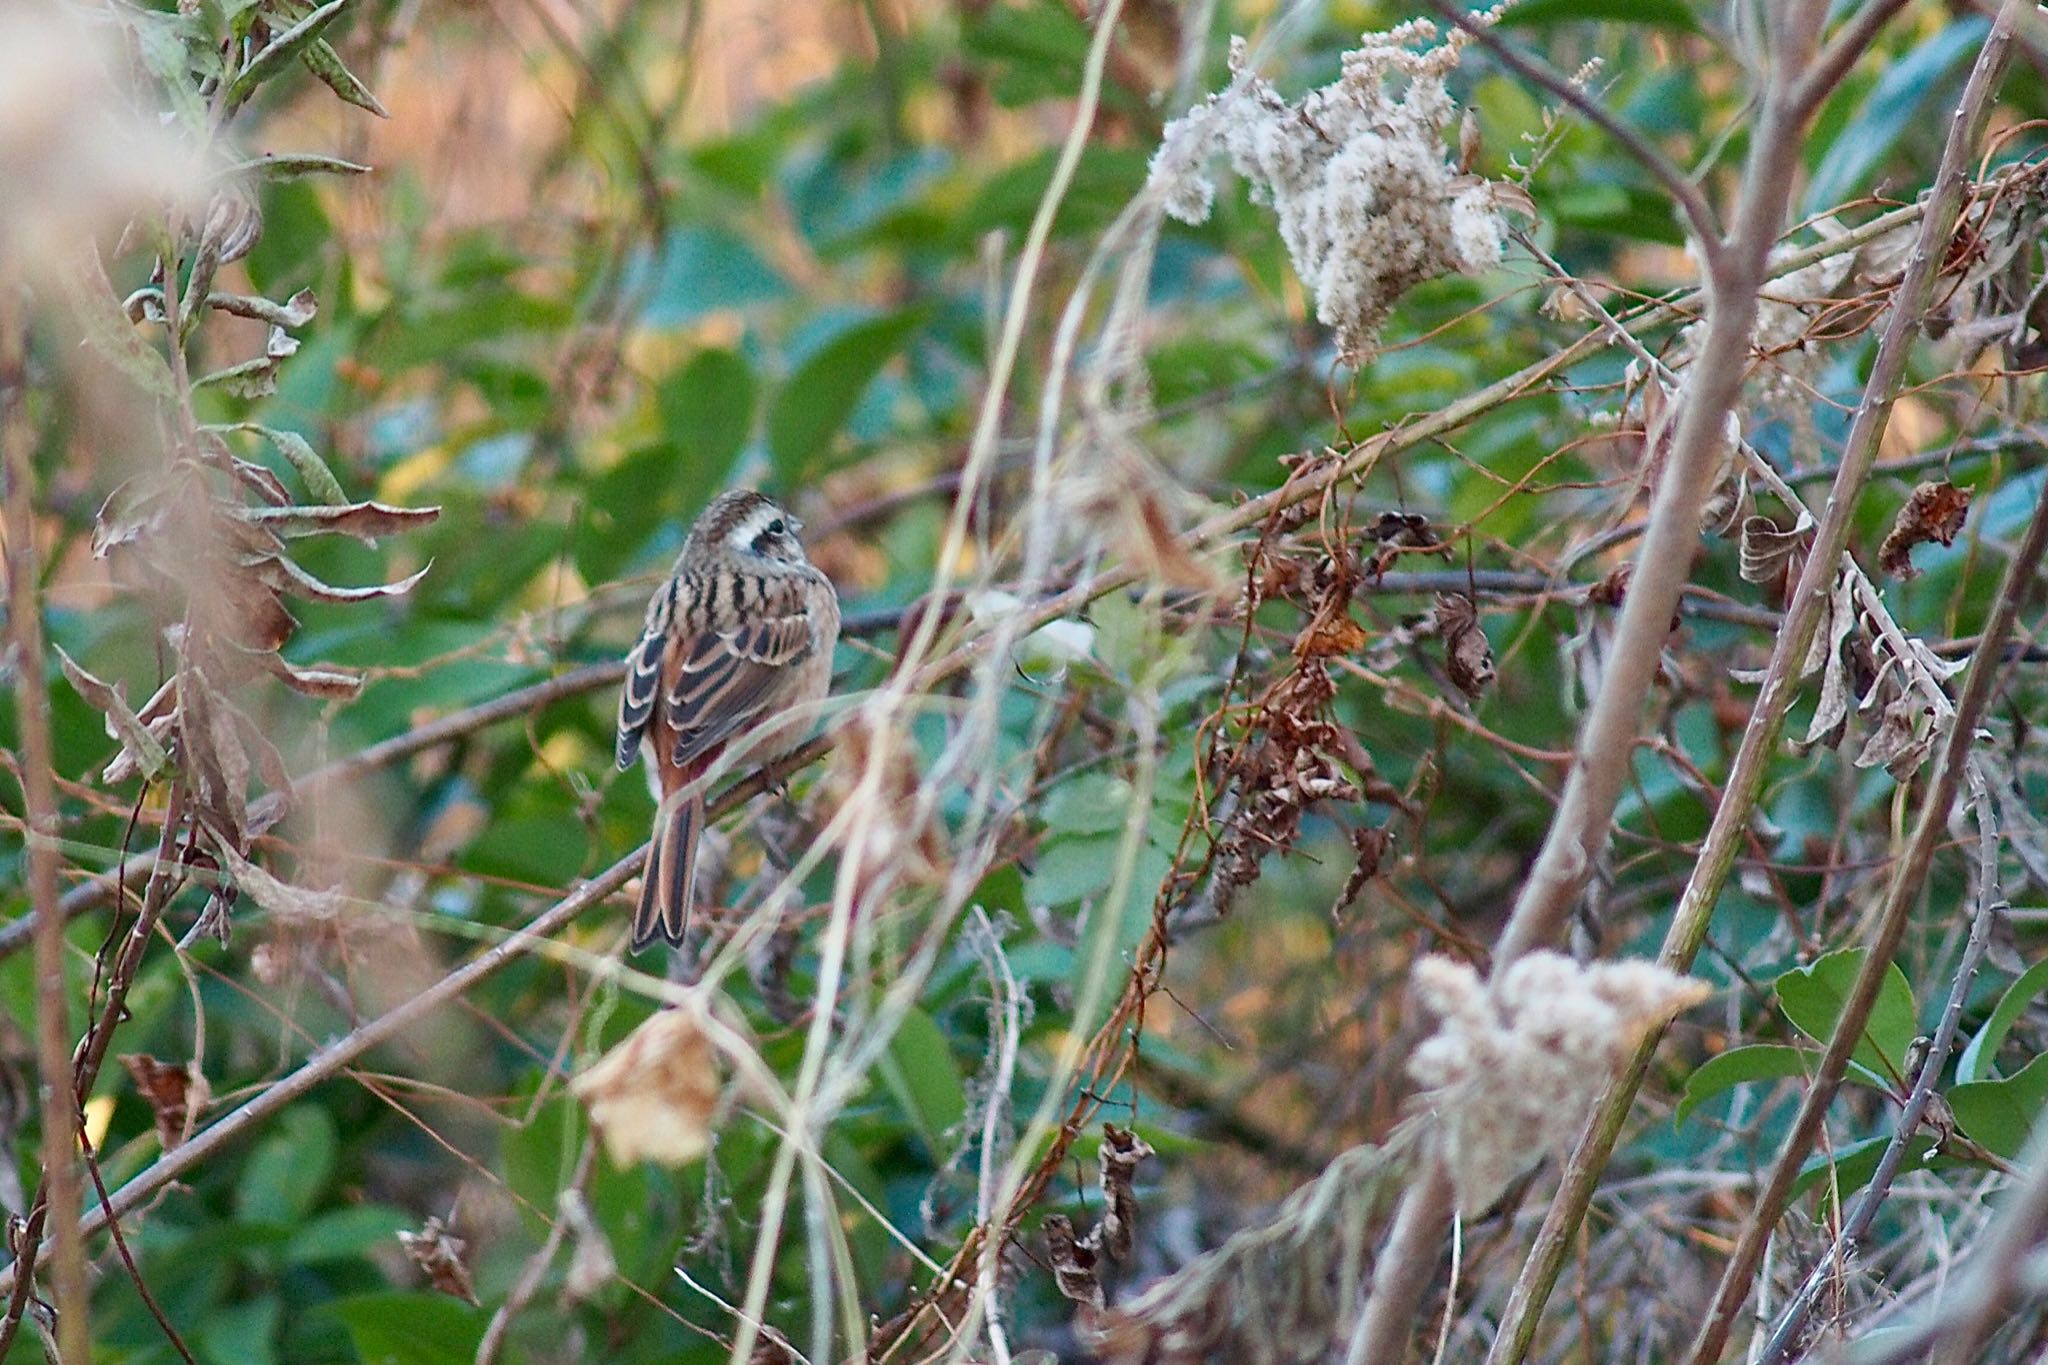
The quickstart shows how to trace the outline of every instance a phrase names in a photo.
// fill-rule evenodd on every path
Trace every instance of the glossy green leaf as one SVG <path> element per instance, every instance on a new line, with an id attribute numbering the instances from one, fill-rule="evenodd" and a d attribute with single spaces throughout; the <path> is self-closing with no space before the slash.
<path id="1" fill-rule="evenodd" d="M 657 406 L 665 436 L 685 455 L 687 475 L 694 486 L 706 489 L 718 488 L 752 433 L 759 386 L 752 367 L 738 352 L 711 347 L 696 354 L 689 363 L 663 380 L 656 390 Z"/>
<path id="2" fill-rule="evenodd" d="M 300 1222 L 325 1190 L 338 1152 L 339 1138 L 327 1110 L 306 1102 L 286 1110 L 271 1126 L 244 1167 L 235 1191 L 236 1218 L 248 1223 L 287 1226 Z"/>
<path id="3" fill-rule="evenodd" d="M 928 1150 L 938 1155 L 944 1152 L 948 1133 L 966 1116 L 966 1097 L 950 1044 L 934 1018 L 924 1010 L 914 1008 L 907 1012 L 888 1048 L 883 1074 L 925 1139 Z"/>
<path id="4" fill-rule="evenodd" d="M 2035 999 L 2048 989 L 2048 958 L 2031 966 L 2012 983 L 2000 998 L 1992 1013 L 1963 1050 L 1957 1064 L 1957 1080 L 1963 1084 L 1992 1078 L 1996 1055 L 2012 1027 Z"/>
<path id="5" fill-rule="evenodd" d="M 1683 0 L 1523 0 L 1508 8 L 1500 21 L 1500 27 L 1522 26 L 1526 27 L 1595 20 L 1610 21 L 1632 25 L 1677 28 L 1696 33 L 1700 28 L 1697 17 Z"/>
<path id="6" fill-rule="evenodd" d="M 1795 1026 L 1819 1043 L 1828 1042 L 1864 957 L 1864 949 L 1852 948 L 1831 953 L 1806 966 L 1787 971 L 1774 983 L 1781 1009 Z M 1883 1080 L 1895 1082 L 1904 1076 L 1905 1056 L 1918 1032 L 1911 987 L 1895 962 L 1889 966 L 1852 1060 Z"/>
<path id="7" fill-rule="evenodd" d="M 1806 1075 L 1815 1056 L 1806 1050 L 1779 1044 L 1757 1044 L 1729 1049 L 1705 1062 L 1687 1078 L 1681 1098 L 1674 1115 L 1674 1125 L 1682 1124 L 1701 1103 L 1740 1084 Z"/>
<path id="8" fill-rule="evenodd" d="M 797 366 L 771 399 L 767 420 L 768 445 L 779 477 L 790 486 L 799 486 L 825 463 L 833 443 L 866 390 L 887 363 L 900 352 L 926 317 L 921 310 L 907 310 L 862 320 L 838 334 Z"/>
<path id="9" fill-rule="evenodd" d="M 2048 1101 L 2048 1055 L 2034 1059 L 2008 1079 L 1971 1081 L 1951 1088 L 1944 1095 L 1960 1127 L 1970 1138 L 2009 1160 L 2020 1153 Z"/>
<path id="10" fill-rule="evenodd" d="M 391 1291 L 358 1295 L 335 1302 L 327 1309 L 346 1325 L 361 1365 L 465 1365 L 474 1360 L 487 1321 L 483 1311 L 446 1295 L 417 1292 Z"/>

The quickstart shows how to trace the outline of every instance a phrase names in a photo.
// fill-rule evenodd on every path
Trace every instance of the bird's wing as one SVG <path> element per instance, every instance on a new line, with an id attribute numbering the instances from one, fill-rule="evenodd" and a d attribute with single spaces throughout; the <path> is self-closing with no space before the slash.
<path id="1" fill-rule="evenodd" d="M 674 587 L 673 583 L 657 596 L 647 611 L 647 626 L 627 659 L 627 683 L 618 694 L 618 773 L 633 766 L 633 755 L 637 755 L 657 694 L 662 691 L 662 653 L 668 649 L 668 623 L 674 607 Z"/>
<path id="2" fill-rule="evenodd" d="M 666 667 L 665 718 L 676 737 L 669 761 L 678 766 L 686 765 L 743 730 L 766 710 L 791 675 L 791 669 L 811 653 L 813 642 L 810 617 L 800 610 L 753 620 L 729 630 L 712 630 L 690 635 L 678 632 L 670 636 Z"/>

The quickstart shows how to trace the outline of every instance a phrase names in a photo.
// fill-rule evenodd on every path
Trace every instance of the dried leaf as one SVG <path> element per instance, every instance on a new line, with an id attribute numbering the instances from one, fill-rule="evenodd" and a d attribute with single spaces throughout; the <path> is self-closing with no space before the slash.
<path id="1" fill-rule="evenodd" d="M 275 181 L 292 179 L 311 174 L 355 175 L 368 173 L 372 167 L 327 155 L 311 153 L 263 154 L 228 168 L 221 173 L 221 178 L 256 176 Z"/>
<path id="2" fill-rule="evenodd" d="M 134 768 L 147 780 L 152 780 L 168 766 L 169 757 L 158 735 L 127 703 L 120 686 L 103 681 L 82 668 L 59 646 L 50 646 L 56 654 L 65 677 L 84 700 L 103 715 L 108 736 L 121 744 Z"/>
<path id="3" fill-rule="evenodd" d="M 1743 580 L 1760 585 L 1776 584 L 1789 573 L 1796 559 L 1810 543 L 1810 527 L 1804 522 L 1788 531 L 1780 528 L 1769 517 L 1750 516 L 1742 523 L 1738 553 L 1739 573 Z"/>
<path id="4" fill-rule="evenodd" d="M 1923 733 L 1916 736 L 1915 730 L 1928 716 L 1925 704 L 1915 704 L 1910 694 L 1901 693 L 1884 708 L 1877 725 L 1853 761 L 1858 768 L 1884 766 L 1894 779 L 1903 782 L 1922 766 L 1931 754 L 1935 740 L 1933 725 L 1927 724 Z"/>
<path id="5" fill-rule="evenodd" d="M 346 700 L 359 695 L 363 684 L 359 675 L 331 668 L 305 668 L 293 664 L 274 652 L 264 652 L 258 658 L 264 669 L 300 693 L 310 696 Z"/>
<path id="6" fill-rule="evenodd" d="M 1919 483 L 1897 516 L 1879 551 L 1879 566 L 1885 572 L 1904 581 L 1916 577 L 1920 571 L 1911 563 L 1911 551 L 1914 546 L 1927 543 L 1952 544 L 1964 525 L 1973 491 L 1944 481 Z"/>
<path id="7" fill-rule="evenodd" d="M 300 536 L 331 533 L 346 534 L 374 545 L 376 536 L 391 534 L 428 525 L 437 520 L 441 509 L 437 506 L 418 508 L 400 508 L 372 501 L 336 505 L 313 506 L 297 505 L 250 509 L 242 514 L 243 519 L 285 536 Z"/>
<path id="8" fill-rule="evenodd" d="M 1831 594 L 1828 617 L 1824 624 L 1825 652 L 1821 659 L 1822 681 L 1819 701 L 1801 747 L 1808 748 L 1818 745 L 1835 746 L 1842 738 L 1854 693 L 1849 679 L 1845 645 L 1855 626 L 1857 616 L 1853 588 L 1847 573 L 1838 576 Z"/>
<path id="9" fill-rule="evenodd" d="M 693 1012 L 672 1008 L 658 1011 L 571 1083 L 572 1093 L 586 1104 L 614 1165 L 625 1167 L 643 1159 L 678 1168 L 707 1152 L 722 1085 L 714 1051 Z"/>
<path id="10" fill-rule="evenodd" d="M 1120 1261 L 1128 1259 L 1132 1248 L 1138 1208 L 1133 1186 L 1136 1172 L 1142 1162 L 1155 1154 L 1153 1147 L 1133 1131 L 1105 1123 L 1099 1157 L 1100 1183 L 1105 1205 L 1102 1217 L 1089 1239 L 1099 1250 Z"/>
<path id="11" fill-rule="evenodd" d="M 347 505 L 350 500 L 337 478 L 303 435 L 251 422 L 243 422 L 203 428 L 210 433 L 248 432 L 261 436 L 275 447 L 291 465 L 315 502 L 322 505 Z"/>
<path id="12" fill-rule="evenodd" d="M 1461 594 L 1442 594 L 1437 597 L 1433 614 L 1434 627 L 1445 643 L 1448 674 L 1453 684 L 1469 697 L 1478 698 L 1495 677 L 1490 644 L 1478 621 L 1476 605 L 1469 596 Z"/>
<path id="13" fill-rule="evenodd" d="M 292 330 L 303 326 L 317 315 L 317 300 L 310 289 L 301 289 L 282 305 L 265 297 L 215 292 L 210 292 L 206 299 L 206 305 L 217 310 Z"/>
<path id="14" fill-rule="evenodd" d="M 147 1054 L 125 1054 L 119 1059 L 152 1112 L 160 1146 L 167 1152 L 178 1146 L 189 1137 L 198 1114 L 210 1097 L 210 1090 L 195 1061 L 175 1066 Z"/>
<path id="15" fill-rule="evenodd" d="M 195 381 L 197 386 L 220 386 L 233 396 L 248 399 L 267 397 L 276 392 L 277 372 L 282 361 L 296 352 L 301 343 L 283 328 L 273 325 L 269 331 L 263 355 L 208 374 Z"/>
<path id="16" fill-rule="evenodd" d="M 397 1235 L 409 1258 L 426 1275 L 433 1289 L 474 1305 L 479 1304 L 471 1274 L 463 1258 L 467 1248 L 466 1241 L 451 1234 L 444 1223 L 438 1217 L 429 1217 L 419 1233 L 400 1231 Z"/>
<path id="17" fill-rule="evenodd" d="M 238 850 L 216 836 L 214 846 L 226 871 L 237 887 L 273 916 L 300 923 L 329 924 L 340 918 L 348 903 L 348 898 L 338 890 L 314 891 L 284 882 L 246 859 Z"/>
<path id="18" fill-rule="evenodd" d="M 1356 856 L 1356 862 L 1333 908 L 1333 918 L 1340 916 L 1354 904 L 1366 886 L 1380 875 L 1381 866 L 1393 840 L 1392 832 L 1387 826 L 1353 828 L 1348 835 Z"/>
<path id="19" fill-rule="evenodd" d="M 1320 615 L 1306 626 L 1293 643 L 1293 653 L 1300 659 L 1348 656 L 1362 648 L 1368 641 L 1368 634 L 1347 612 L 1333 615 Z"/>
<path id="20" fill-rule="evenodd" d="M 267 555 L 247 566 L 254 570 L 256 578 L 272 589 L 308 599 L 332 603 L 350 603 L 404 594 L 419 582 L 431 568 L 431 563 L 402 579 L 389 583 L 346 588 L 326 584 L 284 555 Z"/>
<path id="21" fill-rule="evenodd" d="M 1067 1299 L 1099 1312 L 1105 1308 L 1105 1297 L 1099 1277 L 1097 1252 L 1076 1237 L 1072 1222 L 1064 1214 L 1052 1213 L 1045 1216 L 1044 1225 L 1048 1256 L 1059 1292 Z"/>

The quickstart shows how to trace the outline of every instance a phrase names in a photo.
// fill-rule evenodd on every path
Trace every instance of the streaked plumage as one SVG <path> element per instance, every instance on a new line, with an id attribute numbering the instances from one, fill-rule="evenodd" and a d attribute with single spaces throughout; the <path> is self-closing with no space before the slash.
<path id="1" fill-rule="evenodd" d="M 814 723 L 814 713 L 787 714 L 826 695 L 839 625 L 838 598 L 829 580 L 808 561 L 796 536 L 802 525 L 770 499 L 748 489 L 715 498 L 694 524 L 669 578 L 651 598 L 641 639 L 630 653 L 618 717 L 617 762 L 622 771 L 643 754 L 658 807 L 631 940 L 636 952 L 658 936 L 680 945 L 694 900 L 696 850 L 706 816 L 701 778 L 729 744 L 742 743 L 747 758 L 758 764 L 792 747 Z"/>

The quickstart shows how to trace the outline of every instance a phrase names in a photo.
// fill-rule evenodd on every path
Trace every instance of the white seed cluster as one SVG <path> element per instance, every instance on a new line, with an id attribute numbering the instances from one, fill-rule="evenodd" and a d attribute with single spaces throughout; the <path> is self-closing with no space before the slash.
<path id="1" fill-rule="evenodd" d="M 1662 1024 L 1708 996 L 1708 986 L 1643 959 L 1581 965 L 1560 954 L 1536 951 L 1512 963 L 1491 988 L 1471 967 L 1441 956 L 1424 957 L 1415 966 L 1411 983 L 1419 1003 L 1440 1025 L 1410 1058 L 1408 1073 L 1422 1088 L 1420 1103 L 1435 1115 L 1437 1140 L 1462 1212 L 1473 1216 L 1492 1204 L 1511 1182 L 1575 1138 L 1598 1094 L 1646 1029 Z"/>
<path id="2" fill-rule="evenodd" d="M 1507 229 L 1499 210 L 1499 192 L 1520 193 L 1459 171 L 1449 158 L 1444 132 L 1458 111 L 1444 84 L 1467 40 L 1457 31 L 1435 46 L 1436 26 L 1418 19 L 1363 38 L 1359 48 L 1344 55 L 1340 78 L 1292 104 L 1248 68 L 1243 38 L 1232 40 L 1230 85 L 1168 125 L 1150 166 L 1150 184 L 1171 216 L 1191 224 L 1206 220 L 1216 194 L 1208 163 L 1221 151 L 1250 186 L 1253 199 L 1272 207 L 1296 273 L 1313 295 L 1319 320 L 1334 330 L 1346 363 L 1364 362 L 1397 297 L 1416 284 L 1449 273 L 1477 274 L 1499 265 Z"/>

